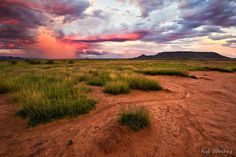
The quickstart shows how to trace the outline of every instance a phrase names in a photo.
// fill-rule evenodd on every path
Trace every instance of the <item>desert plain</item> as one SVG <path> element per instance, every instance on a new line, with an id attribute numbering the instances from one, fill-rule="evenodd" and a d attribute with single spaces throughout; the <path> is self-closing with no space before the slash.
<path id="1" fill-rule="evenodd" d="M 47 157 L 101 157 L 105 156 L 112 157 L 191 157 L 214 156 L 236 156 L 236 61 L 173 60 L 45 60 L 28 60 L 24 61 L 0 61 L 0 157 L 7 157 Z M 134 131 L 128 127 L 121 125 L 118 121 L 118 114 L 120 110 L 128 106 L 144 106 L 150 114 L 150 125 L 138 131 Z"/>

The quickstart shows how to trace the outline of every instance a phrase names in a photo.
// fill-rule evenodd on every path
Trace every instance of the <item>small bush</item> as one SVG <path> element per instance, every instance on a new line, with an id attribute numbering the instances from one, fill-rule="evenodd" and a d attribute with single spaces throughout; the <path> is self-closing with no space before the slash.
<path id="1" fill-rule="evenodd" d="M 9 62 L 13 65 L 14 65 L 18 63 L 17 61 L 13 60 Z"/>
<path id="2" fill-rule="evenodd" d="M 49 60 L 44 64 L 54 64 L 55 62 L 53 60 Z"/>
<path id="3" fill-rule="evenodd" d="M 119 94 L 123 94 L 131 92 L 130 91 L 129 84 L 127 82 L 123 81 L 112 81 L 110 82 L 109 82 L 105 85 L 104 92 L 107 93 L 115 95 Z"/>
<path id="4" fill-rule="evenodd" d="M 75 63 L 74 60 L 69 60 L 68 63 L 70 64 L 74 64 Z"/>
<path id="5" fill-rule="evenodd" d="M 151 91 L 160 90 L 162 89 L 161 85 L 157 82 L 153 80 L 151 80 L 141 76 L 132 76 L 128 78 L 128 81 L 130 88 L 135 89 L 147 91 Z"/>
<path id="6" fill-rule="evenodd" d="M 138 131 L 143 128 L 148 127 L 150 124 L 150 116 L 148 110 L 147 110 L 142 106 L 135 106 L 133 107 L 129 106 L 126 108 L 121 110 L 118 115 L 118 122 L 122 125 L 126 125 L 130 127 L 133 131 Z"/>

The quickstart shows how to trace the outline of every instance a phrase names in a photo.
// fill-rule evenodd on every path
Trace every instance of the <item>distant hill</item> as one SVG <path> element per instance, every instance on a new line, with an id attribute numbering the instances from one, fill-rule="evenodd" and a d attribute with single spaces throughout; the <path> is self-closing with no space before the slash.
<path id="1" fill-rule="evenodd" d="M 138 57 L 134 58 L 135 59 L 227 59 L 232 59 L 227 57 L 214 52 L 201 52 L 185 51 L 176 51 L 172 52 L 162 52 L 155 55 L 148 55 L 150 56 L 144 55 L 144 54 Z"/>
<path id="2" fill-rule="evenodd" d="M 0 56 L 0 60 L 23 60 L 25 59 L 20 57 L 6 56 Z"/>

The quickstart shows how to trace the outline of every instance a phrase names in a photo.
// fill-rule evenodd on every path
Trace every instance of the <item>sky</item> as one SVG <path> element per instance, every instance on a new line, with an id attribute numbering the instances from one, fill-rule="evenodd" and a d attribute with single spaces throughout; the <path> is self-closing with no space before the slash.
<path id="1" fill-rule="evenodd" d="M 73 58 L 127 58 L 139 56 L 140 54 L 150 55 L 165 51 L 213 51 L 229 57 L 236 57 L 236 0 L 0 0 L 0 56 L 16 56 L 32 58 L 68 59 Z"/>

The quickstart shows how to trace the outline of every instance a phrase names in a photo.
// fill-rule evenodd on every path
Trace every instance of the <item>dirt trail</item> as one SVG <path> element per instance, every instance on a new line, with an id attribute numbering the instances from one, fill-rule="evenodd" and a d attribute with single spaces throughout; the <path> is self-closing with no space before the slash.
<path id="1" fill-rule="evenodd" d="M 194 79 L 171 76 L 153 76 L 152 79 L 156 79 L 164 86 L 165 90 L 160 92 L 151 92 L 133 91 L 127 95 L 112 96 L 102 93 L 102 89 L 98 87 L 94 87 L 91 96 L 99 100 L 97 108 L 88 114 L 75 118 L 58 120 L 50 123 L 32 128 L 28 128 L 25 121 L 18 117 L 14 116 L 15 110 L 14 105 L 10 104 L 9 96 L 5 95 L 0 96 L 0 156 L 7 157 L 23 157 L 38 156 L 43 157 L 47 156 L 58 157 L 101 157 L 105 156 L 116 157 L 183 157 L 218 156 L 236 156 L 236 73 L 202 72 L 194 72 L 192 73 L 200 79 Z M 133 132 L 128 129 L 117 124 L 117 113 L 122 106 L 132 104 L 144 105 L 149 109 L 152 116 L 152 126 L 139 132 Z M 73 139 L 73 145 L 67 145 L 68 140 Z"/>

